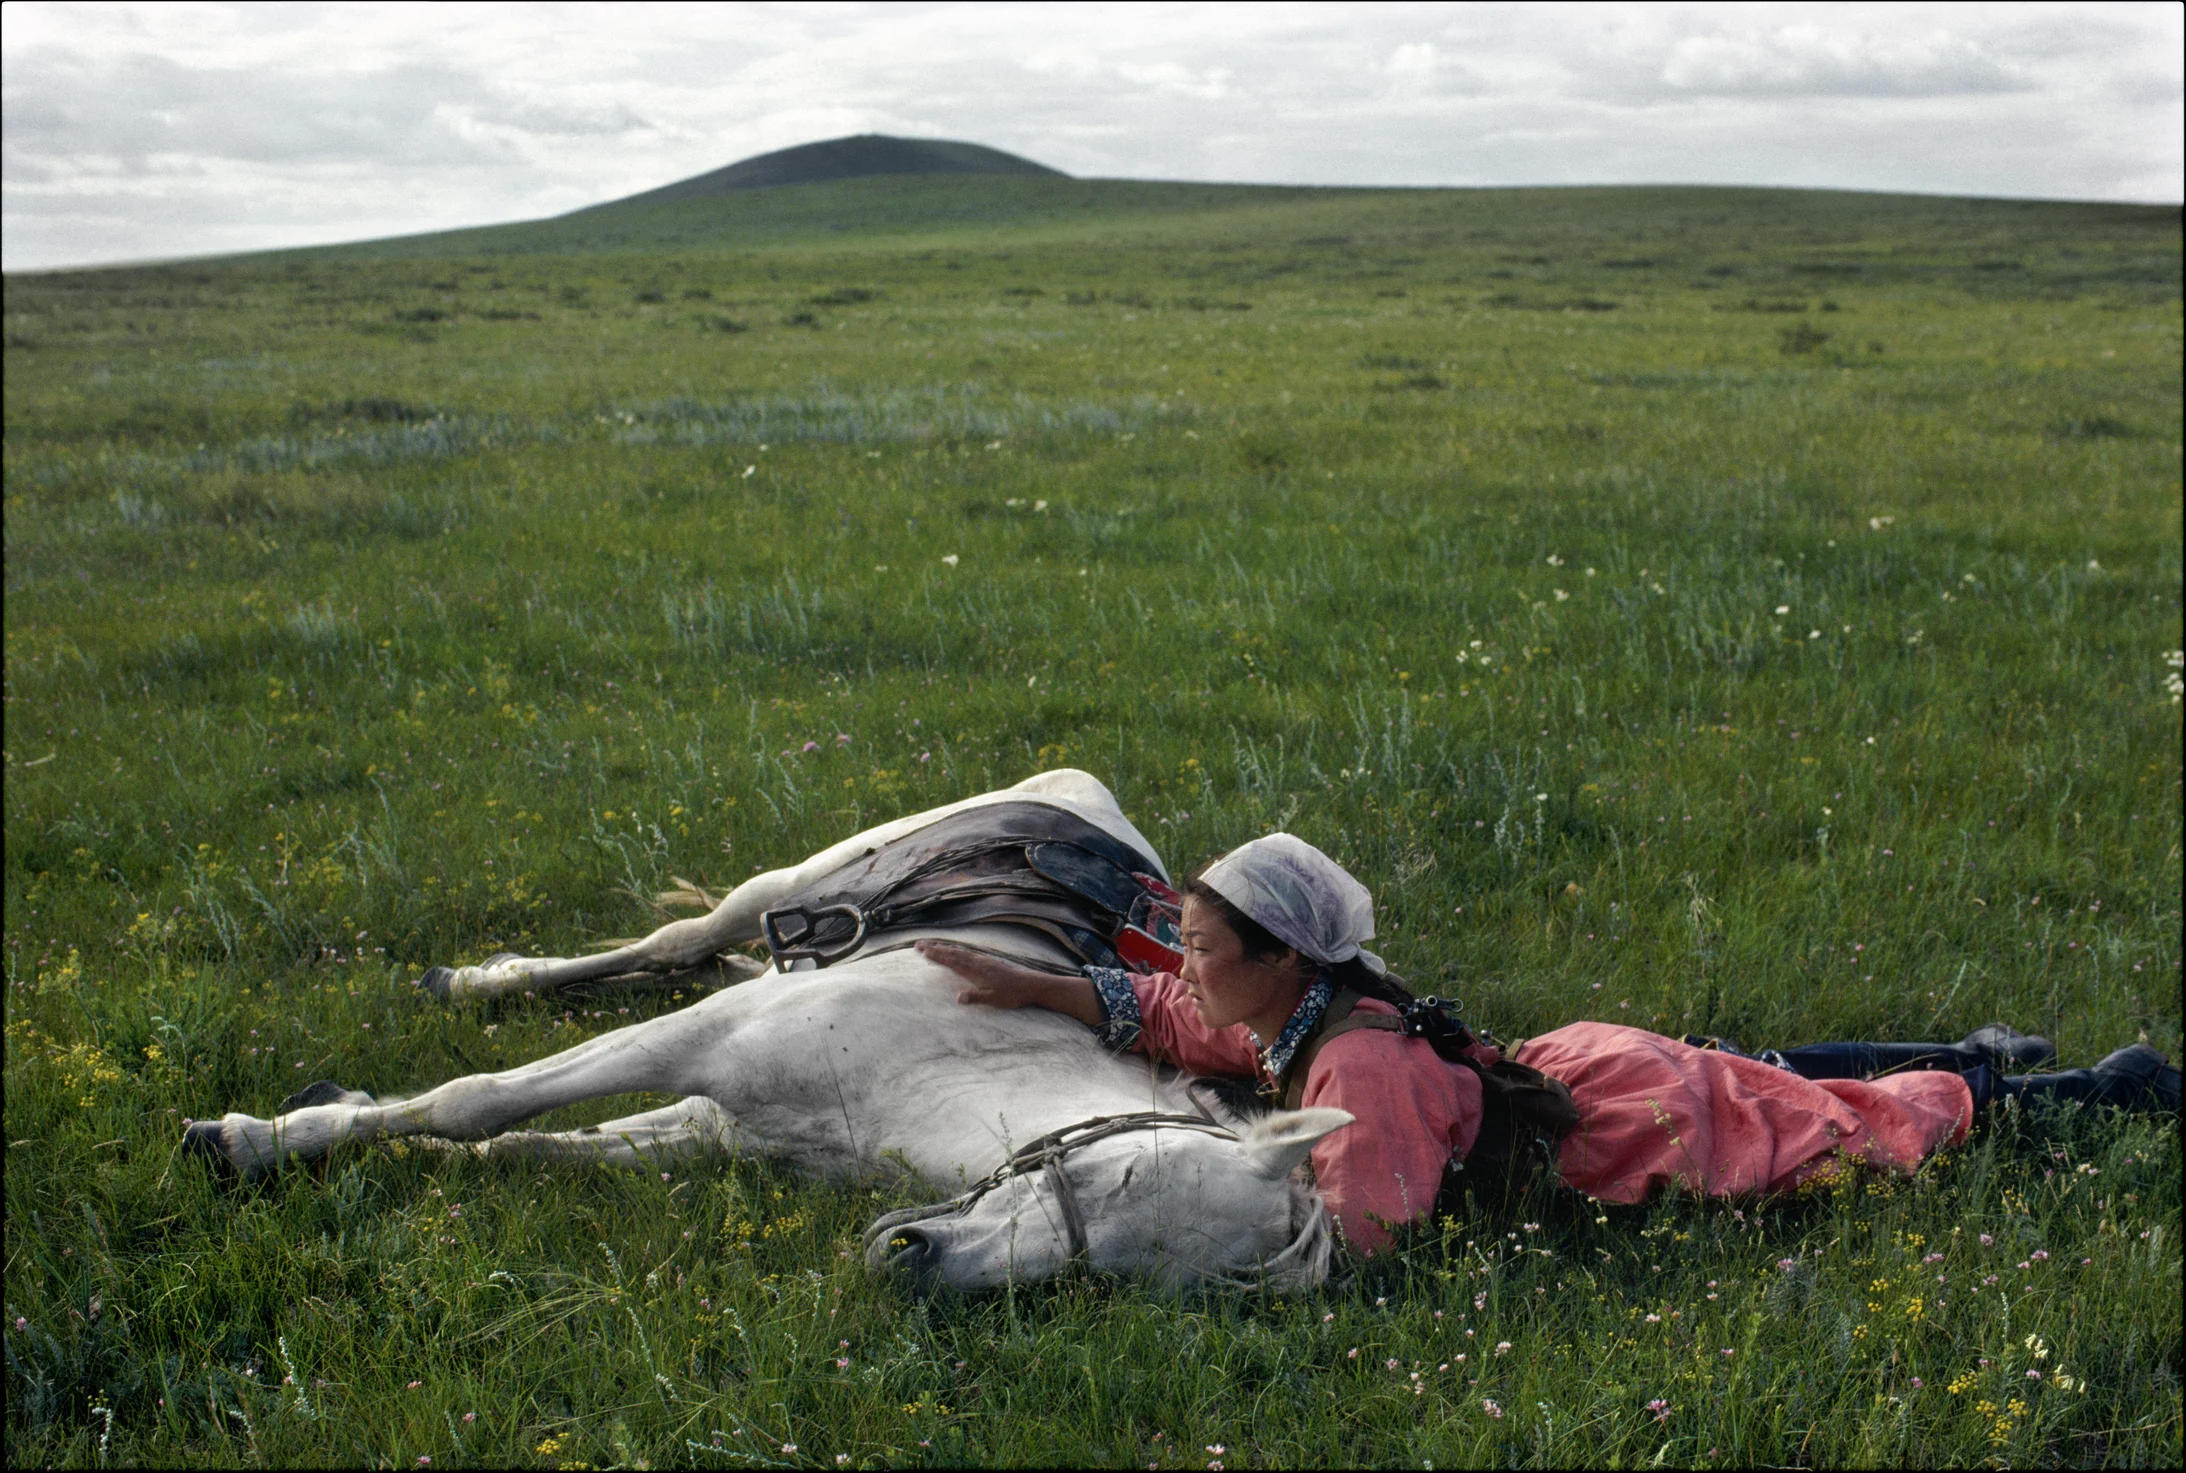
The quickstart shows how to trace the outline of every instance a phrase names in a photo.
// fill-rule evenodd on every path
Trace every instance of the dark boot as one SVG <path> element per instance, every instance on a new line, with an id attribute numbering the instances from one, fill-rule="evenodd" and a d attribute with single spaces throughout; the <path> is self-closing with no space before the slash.
<path id="1" fill-rule="evenodd" d="M 1958 1047 L 1962 1050 L 1977 1052 L 1988 1066 L 2001 1075 L 2035 1070 L 2054 1061 L 2056 1054 L 2055 1046 L 2044 1037 L 2021 1034 L 2003 1023 L 1991 1023 L 1969 1033 Z"/>
<path id="2" fill-rule="evenodd" d="M 2107 1106 L 2121 1110 L 2178 1113 L 2181 1107 L 2181 1073 L 2156 1050 L 2142 1043 L 2112 1052 L 2091 1069 L 2079 1069 L 2057 1073 L 2005 1077 L 1996 1095 L 2026 1102 L 2043 1099 Z"/>
<path id="3" fill-rule="evenodd" d="M 2119 1095 L 2131 1094 L 2135 1098 L 2113 1101 L 2121 1108 L 2180 1113 L 2182 1103 L 2182 1074 L 2160 1052 L 2145 1044 L 2133 1044 L 2115 1051 L 2095 1065 L 2096 1075 L 2113 1081 Z"/>

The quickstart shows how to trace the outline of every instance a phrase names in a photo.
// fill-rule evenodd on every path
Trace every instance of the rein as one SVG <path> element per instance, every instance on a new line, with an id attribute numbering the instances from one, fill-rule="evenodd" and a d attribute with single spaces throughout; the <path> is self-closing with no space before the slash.
<path id="1" fill-rule="evenodd" d="M 1038 1171 L 1045 1175 L 1062 1214 L 1071 1263 L 1085 1264 L 1090 1251 L 1083 1213 L 1063 1165 L 1071 1152 L 1117 1135 L 1153 1129 L 1187 1129 L 1235 1142 L 1238 1134 L 1207 1116 L 1147 1111 L 1113 1116 L 1097 1116 L 1048 1133 L 1029 1143 L 970 1189 L 945 1202 L 886 1214 L 869 1227 L 864 1238 L 867 1249 L 886 1234 L 902 1226 L 950 1214 L 964 1215 L 989 1192 L 1011 1179 Z"/>

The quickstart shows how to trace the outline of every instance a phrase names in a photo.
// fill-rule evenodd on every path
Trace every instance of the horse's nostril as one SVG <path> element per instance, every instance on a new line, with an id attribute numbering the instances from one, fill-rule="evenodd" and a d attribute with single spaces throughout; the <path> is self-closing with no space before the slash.
<path id="1" fill-rule="evenodd" d="M 938 1255 L 937 1246 L 927 1234 L 917 1227 L 907 1225 L 891 1231 L 882 1242 L 881 1264 L 886 1268 L 918 1274 L 928 1272 Z"/>

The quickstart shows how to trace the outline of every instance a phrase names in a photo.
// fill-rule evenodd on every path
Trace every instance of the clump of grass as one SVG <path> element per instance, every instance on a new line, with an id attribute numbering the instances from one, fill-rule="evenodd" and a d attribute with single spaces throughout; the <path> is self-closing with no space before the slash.
<path id="1" fill-rule="evenodd" d="M 2061 441 L 2123 439 L 2132 437 L 2136 431 L 2127 422 L 2113 415 L 2097 413 L 2083 416 L 2068 416 L 2053 422 L 2049 431 L 2050 437 Z"/>

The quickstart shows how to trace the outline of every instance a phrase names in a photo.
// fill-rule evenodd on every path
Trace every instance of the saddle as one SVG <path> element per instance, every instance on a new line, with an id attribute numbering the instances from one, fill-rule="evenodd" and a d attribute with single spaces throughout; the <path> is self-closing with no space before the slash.
<path id="1" fill-rule="evenodd" d="M 850 861 L 761 914 L 762 935 L 779 970 L 803 959 L 825 968 L 895 933 L 979 924 L 1005 924 L 1035 931 L 1060 944 L 1083 964 L 1174 970 L 1182 963 L 1176 940 L 1182 897 L 1154 874 L 1159 861 L 1066 810 L 1030 800 L 986 804 L 949 815 Z"/>

